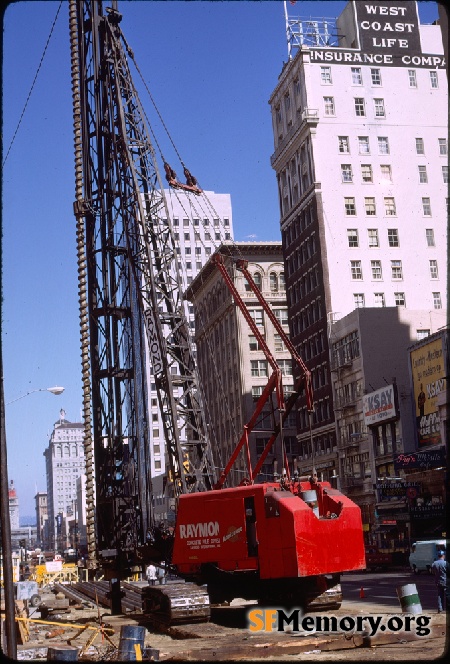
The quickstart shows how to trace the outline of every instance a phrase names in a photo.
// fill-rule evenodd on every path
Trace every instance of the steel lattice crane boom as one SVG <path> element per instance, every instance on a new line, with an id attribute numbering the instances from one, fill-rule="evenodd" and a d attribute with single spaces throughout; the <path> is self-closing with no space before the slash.
<path id="1" fill-rule="evenodd" d="M 84 411 L 93 413 L 93 444 L 96 474 L 97 533 L 99 550 L 117 551 L 131 562 L 138 547 L 143 544 L 150 524 L 149 485 L 138 471 L 148 452 L 145 371 L 145 351 L 148 346 L 157 390 L 175 495 L 211 489 L 215 482 L 188 325 L 185 313 L 174 238 L 162 184 L 144 115 L 129 69 L 125 43 L 119 25 L 121 19 L 116 3 L 104 13 L 104 2 L 71 0 L 70 6 L 76 169 L 76 191 L 75 212 L 79 229 L 80 271 L 80 297 L 83 326 L 89 320 L 89 339 L 82 338 L 84 355 L 88 341 L 91 367 L 83 365 L 85 393 Z"/>

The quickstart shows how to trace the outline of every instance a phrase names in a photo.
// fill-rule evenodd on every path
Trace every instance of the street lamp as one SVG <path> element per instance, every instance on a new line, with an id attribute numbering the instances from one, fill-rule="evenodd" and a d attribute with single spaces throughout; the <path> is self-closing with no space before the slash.
<path id="1" fill-rule="evenodd" d="M 0 410 L 1 418 L 0 465 L 0 499 L 1 508 L 0 513 L 4 592 L 5 600 L 5 626 L 8 657 L 13 660 L 17 660 L 17 647 L 15 617 L 15 606 L 12 561 L 11 528 L 9 510 L 9 487 L 7 467 L 7 456 L 5 412 L 3 381 L 3 368 L 2 357 L 0 353 L 1 367 L 1 406 Z M 31 391 L 7 403 L 8 405 L 35 392 L 42 391 L 47 391 L 58 396 L 64 391 L 63 387 L 56 386 L 51 388 L 39 388 Z"/>
<path id="2" fill-rule="evenodd" d="M 15 402 L 16 401 L 26 397 L 36 392 L 47 391 L 55 395 L 59 395 L 63 393 L 65 388 L 60 386 L 56 386 L 54 387 L 44 388 L 40 388 L 34 389 L 18 397 L 7 403 L 6 404 L 6 405 L 10 405 L 10 404 Z"/>

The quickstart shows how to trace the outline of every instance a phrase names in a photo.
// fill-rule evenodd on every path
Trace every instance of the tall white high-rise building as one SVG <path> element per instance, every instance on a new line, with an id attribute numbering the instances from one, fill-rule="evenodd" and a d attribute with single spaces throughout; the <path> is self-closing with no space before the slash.
<path id="1" fill-rule="evenodd" d="M 333 398 L 333 378 L 329 365 L 329 333 L 333 323 L 360 307 L 393 307 L 433 312 L 445 326 L 447 291 L 448 133 L 448 89 L 440 25 L 420 25 L 415 1 L 394 3 L 349 2 L 336 22 L 288 20 L 290 52 L 269 102 L 271 106 L 275 148 L 271 161 L 278 181 L 280 216 L 292 342 L 315 375 L 316 408 L 313 425 L 314 446 L 320 450 L 337 448 Z M 303 456 L 310 459 L 308 420 L 304 409 L 300 411 L 299 441 L 304 444 Z M 296 14 L 301 13 L 301 3 L 297 3 Z"/>
<path id="2" fill-rule="evenodd" d="M 165 191 L 169 215 L 173 226 L 179 267 L 181 274 L 183 290 L 187 288 L 215 250 L 226 240 L 233 240 L 233 230 L 231 200 L 230 194 L 222 194 L 211 191 L 204 191 L 200 197 L 183 191 L 170 189 Z M 150 446 L 151 476 L 155 477 L 164 473 L 166 465 L 165 454 L 165 445 L 161 415 L 159 409 L 155 383 L 152 379 L 150 359 L 147 363 L 147 378 L 149 405 L 150 429 L 149 436 Z M 189 304 L 186 311 L 192 333 L 194 339 L 194 314 L 193 305 Z"/>
<path id="3" fill-rule="evenodd" d="M 72 423 L 65 418 L 65 411 L 61 408 L 60 419 L 56 421 L 50 437 L 48 446 L 43 453 L 45 458 L 47 483 L 47 505 L 49 529 L 49 544 L 56 548 L 58 544 L 58 535 L 61 528 L 63 519 L 75 511 L 75 503 L 77 499 L 77 480 L 85 471 L 85 461 L 83 440 L 84 436 L 84 423 Z"/>

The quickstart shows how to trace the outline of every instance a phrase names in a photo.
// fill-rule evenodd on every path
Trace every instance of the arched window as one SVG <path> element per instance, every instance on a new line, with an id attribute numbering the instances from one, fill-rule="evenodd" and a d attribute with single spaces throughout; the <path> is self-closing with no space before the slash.
<path id="1" fill-rule="evenodd" d="M 285 277 L 284 272 L 280 272 L 279 277 L 279 289 L 281 290 L 285 290 Z"/>
<path id="2" fill-rule="evenodd" d="M 262 281 L 261 273 L 257 272 L 255 272 L 253 276 L 253 279 L 256 286 L 261 291 Z"/>
<path id="3" fill-rule="evenodd" d="M 278 278 L 276 273 L 275 272 L 271 272 L 270 275 L 270 288 L 271 292 L 277 292 L 278 290 Z"/>

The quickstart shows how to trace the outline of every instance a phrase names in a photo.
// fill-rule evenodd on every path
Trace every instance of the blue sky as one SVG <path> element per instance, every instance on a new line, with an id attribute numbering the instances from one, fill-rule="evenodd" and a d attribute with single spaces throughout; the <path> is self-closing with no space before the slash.
<path id="1" fill-rule="evenodd" d="M 3 169 L 2 196 L 2 342 L 5 399 L 7 403 L 34 389 L 63 385 L 65 393 L 58 397 L 45 392 L 34 393 L 7 406 L 6 411 L 9 480 L 13 480 L 19 495 L 21 516 L 34 514 L 34 492 L 46 490 L 44 451 L 61 407 L 70 421 L 79 421 L 82 402 L 78 315 L 75 222 L 73 214 L 74 172 L 68 14 L 68 2 L 63 2 L 47 51 L 16 136 Z M 240 1 L 118 1 L 123 17 L 121 26 L 180 156 L 204 189 L 231 194 L 235 239 L 280 240 L 275 174 L 269 165 L 273 146 L 269 99 L 287 56 L 283 2 L 278 0 L 260 2 Z M 3 17 L 3 61 L 2 82 L 3 104 L 3 163 L 17 127 L 60 3 L 50 2 L 16 2 L 8 6 Z M 288 3 L 290 15 L 305 17 L 337 17 L 346 2 L 300 2 L 293 7 Z M 439 17 L 436 2 L 419 2 L 421 22 L 430 23 Z M 142 92 L 141 100 L 152 122 L 155 117 L 149 98 Z M 156 123 L 157 141 L 167 141 Z M 164 154 L 170 163 L 173 153 Z"/>

